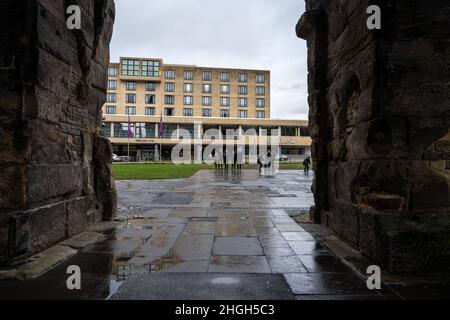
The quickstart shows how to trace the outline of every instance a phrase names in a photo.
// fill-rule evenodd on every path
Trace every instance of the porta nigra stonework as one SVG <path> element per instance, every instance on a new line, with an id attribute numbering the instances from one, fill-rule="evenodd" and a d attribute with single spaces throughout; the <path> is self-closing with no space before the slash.
<path id="1" fill-rule="evenodd" d="M 330 228 L 339 236 L 375 264 L 390 272 L 429 271 L 450 271 L 450 204 L 449 200 L 450 164 L 450 41 L 450 7 L 447 0 L 337 1 L 306 1 L 307 12 L 301 17 L 296 30 L 299 37 L 307 40 L 308 48 L 310 131 L 313 141 L 312 151 L 317 171 L 313 188 L 316 206 L 310 211 L 313 220 Z M 366 24 L 369 15 L 365 12 L 370 5 L 378 5 L 382 13 L 382 30 L 369 30 Z"/>
<path id="2" fill-rule="evenodd" d="M 313 222 L 327 226 L 340 238 L 357 250 L 371 263 L 391 272 L 429 272 L 450 270 L 450 32 L 450 7 L 447 0 L 391 0 L 381 1 L 307 0 L 305 13 L 297 25 L 297 35 L 308 42 L 308 79 L 310 112 L 309 123 L 316 177 L 313 186 L 315 205 L 310 211 Z M 117 196 L 111 168 L 112 151 L 109 141 L 100 134 L 101 108 L 105 104 L 110 43 L 115 13 L 114 0 L 5 0 L 0 3 L 0 264 L 15 264 L 85 230 L 92 223 L 113 218 L 116 213 Z M 77 4 L 82 10 L 82 30 L 68 30 L 66 8 Z M 368 30 L 366 23 L 369 15 L 365 12 L 371 4 L 381 7 L 381 30 Z"/>
<path id="3" fill-rule="evenodd" d="M 111 173 L 111 147 L 108 140 L 100 136 L 101 108 L 105 101 L 110 42 L 115 14 L 114 1 L 110 0 L 56 0 L 7 0 L 0 3 L 0 142 L 0 261 L 4 263 L 18 260 L 45 249 L 86 229 L 89 224 L 104 219 L 112 219 L 116 210 L 116 192 Z M 73 4 L 81 7 L 82 30 L 69 30 L 66 26 L 66 8 Z"/>

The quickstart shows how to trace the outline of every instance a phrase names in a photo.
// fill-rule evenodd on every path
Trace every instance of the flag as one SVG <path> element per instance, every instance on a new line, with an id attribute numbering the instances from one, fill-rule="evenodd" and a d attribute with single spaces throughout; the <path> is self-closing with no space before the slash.
<path id="1" fill-rule="evenodd" d="M 163 136 L 164 129 L 163 126 L 164 128 L 163 120 L 163 116 L 161 112 L 161 114 L 159 128 L 159 137 L 162 138 Z"/>
<path id="2" fill-rule="evenodd" d="M 132 138 L 133 136 L 132 130 L 131 129 L 132 125 L 131 122 L 131 117 L 132 116 L 128 115 L 128 138 Z"/>

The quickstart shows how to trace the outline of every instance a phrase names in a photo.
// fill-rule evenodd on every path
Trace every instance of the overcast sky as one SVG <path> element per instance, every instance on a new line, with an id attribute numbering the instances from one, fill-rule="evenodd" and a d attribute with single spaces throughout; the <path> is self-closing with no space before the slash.
<path id="1" fill-rule="evenodd" d="M 306 42 L 296 37 L 295 26 L 304 10 L 304 1 L 300 0 L 136 0 L 116 0 L 116 19 L 111 47 L 111 61 L 118 62 L 120 56 L 148 57 L 161 58 L 168 64 L 189 64 L 208 67 L 227 67 L 271 70 L 271 88 L 272 118 L 293 119 L 307 119 L 308 110 L 307 99 Z"/>

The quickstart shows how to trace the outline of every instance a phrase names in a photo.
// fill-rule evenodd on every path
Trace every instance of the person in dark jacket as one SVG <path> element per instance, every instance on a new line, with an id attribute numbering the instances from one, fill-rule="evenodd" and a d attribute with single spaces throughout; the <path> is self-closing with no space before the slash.
<path id="1" fill-rule="evenodd" d="M 304 160 L 303 164 L 304 166 L 304 171 L 305 173 L 309 173 L 309 171 L 311 163 L 311 159 L 312 158 L 308 157 Z"/>

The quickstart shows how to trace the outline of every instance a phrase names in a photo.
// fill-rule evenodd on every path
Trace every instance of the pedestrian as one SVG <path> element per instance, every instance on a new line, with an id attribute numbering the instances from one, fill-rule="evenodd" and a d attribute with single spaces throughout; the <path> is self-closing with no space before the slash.
<path id="1" fill-rule="evenodd" d="M 303 161 L 304 168 L 304 172 L 307 173 L 309 173 L 309 169 L 311 164 L 311 159 L 312 158 L 308 157 Z"/>

